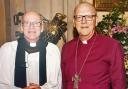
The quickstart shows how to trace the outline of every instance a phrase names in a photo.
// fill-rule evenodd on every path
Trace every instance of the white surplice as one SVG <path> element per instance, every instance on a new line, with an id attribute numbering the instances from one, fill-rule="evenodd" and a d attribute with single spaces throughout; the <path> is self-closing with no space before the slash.
<path id="1" fill-rule="evenodd" d="M 14 86 L 14 73 L 15 65 L 15 61 L 17 46 L 17 41 L 11 41 L 13 42 L 8 42 L 1 46 L 0 51 L 0 82 L 0 89 L 21 89 L 19 88 Z M 47 77 L 47 81 L 42 87 L 41 85 L 41 89 L 61 89 L 61 83 L 62 79 L 61 76 L 60 59 L 60 52 L 57 46 L 49 42 L 46 48 L 46 65 Z M 27 73 L 26 71 L 27 79 L 27 85 L 29 85 L 29 83 L 34 83 L 39 84 L 39 52 L 37 52 L 29 54 L 26 51 L 25 53 L 25 57 L 26 63 L 27 69 L 26 67 Z"/>

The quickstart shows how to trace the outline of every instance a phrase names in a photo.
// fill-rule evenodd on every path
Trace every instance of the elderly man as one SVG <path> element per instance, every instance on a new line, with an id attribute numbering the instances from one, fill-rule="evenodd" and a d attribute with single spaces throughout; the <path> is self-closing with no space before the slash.
<path id="1" fill-rule="evenodd" d="M 18 39 L 18 40 L 10 42 L 5 43 L 0 49 L 0 71 L 1 69 L 0 78 L 0 88 L 3 89 L 61 89 L 61 78 L 60 59 L 60 53 L 58 47 L 51 43 L 47 42 L 45 38 L 42 36 L 39 35 L 44 32 L 43 26 L 42 17 L 39 13 L 30 11 L 32 12 L 29 12 L 25 13 L 22 19 L 21 29 L 23 33 L 23 36 Z"/>
<path id="2" fill-rule="evenodd" d="M 126 89 L 125 74 L 124 61 L 124 57 L 121 45 L 120 44 L 120 43 L 113 39 L 109 37 L 96 33 L 95 29 L 96 21 L 96 11 L 94 7 L 91 4 L 87 3 L 82 3 L 78 5 L 77 5 L 74 11 L 74 25 L 79 35 L 79 36 L 75 38 L 69 42 L 64 45 L 62 51 L 62 75 L 63 85 L 63 89 Z"/>

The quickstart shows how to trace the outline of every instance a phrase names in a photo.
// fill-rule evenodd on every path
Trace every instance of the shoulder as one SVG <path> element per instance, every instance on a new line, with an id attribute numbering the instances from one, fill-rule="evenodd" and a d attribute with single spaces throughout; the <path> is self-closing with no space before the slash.
<path id="1" fill-rule="evenodd" d="M 70 50 L 71 48 L 71 50 L 75 49 L 77 41 L 78 38 L 75 38 L 71 40 L 64 44 L 62 48 L 62 53 L 67 52 L 71 51 Z"/>
<path id="2" fill-rule="evenodd" d="M 69 47 L 74 45 L 75 44 L 76 44 L 78 38 L 75 38 L 71 40 L 64 44 L 64 47 Z"/>
<path id="3" fill-rule="evenodd" d="M 47 51 L 50 50 L 51 51 L 55 50 L 59 51 L 59 50 L 58 46 L 50 42 L 48 42 L 47 48 L 46 46 Z"/>
<path id="4" fill-rule="evenodd" d="M 58 49 L 57 45 L 54 44 L 50 42 L 48 42 L 47 48 L 57 48 Z"/>
<path id="5" fill-rule="evenodd" d="M 120 42 L 119 41 L 114 39 L 114 38 L 100 34 L 97 35 L 97 40 L 103 43 L 112 44 L 120 44 Z"/>
<path id="6" fill-rule="evenodd" d="M 17 49 L 17 41 L 13 41 L 11 42 L 7 42 L 2 45 L 0 49 L 0 53 L 1 61 L 3 58 L 3 60 L 7 59 L 7 60 L 11 57 L 14 57 L 15 54 Z M 14 58 L 12 58 L 12 59 L 13 59 Z"/>
<path id="7" fill-rule="evenodd" d="M 123 50 L 121 43 L 117 40 L 115 40 L 115 39 L 108 36 L 100 35 L 98 35 L 97 38 L 97 42 L 96 43 L 98 47 L 100 44 L 100 48 L 102 48 L 106 49 L 107 52 L 107 50 L 112 52 L 114 53 L 117 49 L 119 50 Z"/>
<path id="8" fill-rule="evenodd" d="M 46 50 L 47 56 L 50 60 L 51 58 L 56 60 L 59 59 L 60 59 L 60 50 L 59 49 L 55 44 L 48 42 L 48 44 L 46 48 Z"/>
<path id="9" fill-rule="evenodd" d="M 12 49 L 13 50 L 14 48 L 14 51 L 17 47 L 18 42 L 16 41 L 10 41 L 12 42 L 8 42 L 4 43 L 1 47 L 1 51 L 3 49 L 8 49 L 6 50 Z"/>

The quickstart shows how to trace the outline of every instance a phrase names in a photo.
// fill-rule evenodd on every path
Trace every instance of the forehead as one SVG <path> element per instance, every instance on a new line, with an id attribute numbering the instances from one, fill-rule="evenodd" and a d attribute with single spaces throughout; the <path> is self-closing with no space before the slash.
<path id="1" fill-rule="evenodd" d="M 77 15 L 95 15 L 96 14 L 96 10 L 95 9 L 92 5 L 88 4 L 81 4 L 79 5 L 75 8 L 74 14 L 75 13 Z"/>
<path id="2" fill-rule="evenodd" d="M 41 20 L 41 18 L 39 14 L 34 12 L 28 12 L 30 13 L 26 13 L 23 17 L 23 21 L 37 21 Z"/>

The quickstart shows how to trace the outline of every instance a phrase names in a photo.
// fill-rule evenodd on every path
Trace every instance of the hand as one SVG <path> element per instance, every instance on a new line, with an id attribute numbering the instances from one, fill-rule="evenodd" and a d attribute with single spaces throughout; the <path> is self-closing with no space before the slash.
<path id="1" fill-rule="evenodd" d="M 24 88 L 21 89 L 41 89 L 41 88 L 38 84 L 30 83 L 30 85 Z"/>
<path id="2" fill-rule="evenodd" d="M 32 83 L 30 83 L 29 89 L 41 89 L 41 88 L 38 84 Z"/>
<path id="3" fill-rule="evenodd" d="M 28 85 L 27 87 L 21 88 L 24 89 L 30 89 Z"/>

